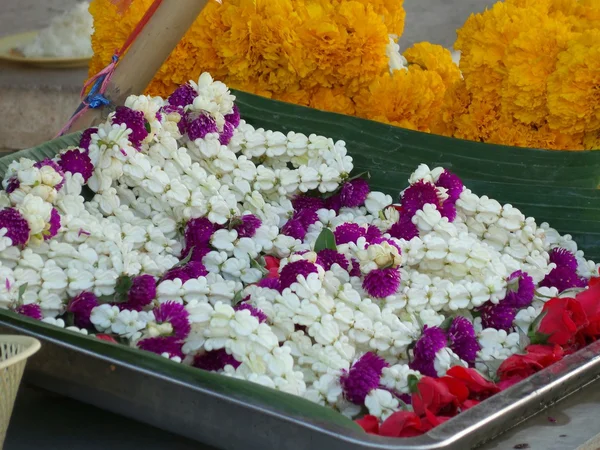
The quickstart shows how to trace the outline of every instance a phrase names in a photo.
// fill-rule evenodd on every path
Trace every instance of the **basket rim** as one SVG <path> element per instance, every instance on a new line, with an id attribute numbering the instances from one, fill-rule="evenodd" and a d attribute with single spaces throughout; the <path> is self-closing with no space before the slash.
<path id="1" fill-rule="evenodd" d="M 25 348 L 17 354 L 12 356 L 4 361 L 0 361 L 0 370 L 4 369 L 14 364 L 25 360 L 37 352 L 41 348 L 41 344 L 39 340 L 28 336 L 14 335 L 0 335 L 0 343 L 14 343 L 23 345 Z"/>

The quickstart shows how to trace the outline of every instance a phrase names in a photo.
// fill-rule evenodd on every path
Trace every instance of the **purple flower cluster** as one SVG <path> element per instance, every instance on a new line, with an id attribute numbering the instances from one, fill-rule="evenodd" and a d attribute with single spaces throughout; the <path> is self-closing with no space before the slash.
<path id="1" fill-rule="evenodd" d="M 508 284 L 507 293 L 505 298 L 500 302 L 505 306 L 509 306 L 518 309 L 528 307 L 531 303 L 534 297 L 535 287 L 532 277 L 525 272 L 519 270 L 512 273 L 507 280 Z"/>
<path id="2" fill-rule="evenodd" d="M 163 276 L 162 280 L 169 280 L 180 279 L 182 284 L 191 279 L 196 279 L 200 277 L 208 275 L 208 272 L 205 267 L 203 263 L 199 261 L 195 261 L 191 260 L 186 264 L 182 266 L 175 267 L 167 271 Z"/>
<path id="3" fill-rule="evenodd" d="M 218 350 L 208 351 L 195 357 L 193 363 L 194 367 L 208 371 L 218 371 L 223 369 L 227 365 L 231 365 L 235 368 L 237 368 L 242 364 L 235 359 L 232 355 L 228 354 L 225 349 L 220 349 Z"/>
<path id="4" fill-rule="evenodd" d="M 28 304 L 26 305 L 21 305 L 16 308 L 15 311 L 20 314 L 31 318 L 37 320 L 42 320 L 43 318 L 41 307 L 37 304 Z"/>
<path id="5" fill-rule="evenodd" d="M 182 252 L 182 258 L 186 258 L 192 251 L 191 261 L 202 262 L 202 258 L 211 251 L 210 245 L 210 241 L 217 228 L 209 219 L 205 217 L 191 219 L 186 225 L 184 236 L 185 240 L 185 246 Z M 242 226 L 245 224 L 242 220 Z"/>
<path id="6" fill-rule="evenodd" d="M 0 228 L 6 228 L 7 230 L 5 236 L 11 239 L 13 246 L 20 246 L 24 245 L 28 242 L 30 233 L 30 228 L 27 221 L 16 208 L 5 208 L 0 211 Z"/>
<path id="7" fill-rule="evenodd" d="M 43 232 L 44 240 L 48 240 L 56 236 L 61 226 L 61 217 L 56 208 L 52 208 L 50 218 L 49 224 L 49 228 Z"/>
<path id="8" fill-rule="evenodd" d="M 312 263 L 303 259 L 298 261 L 287 263 L 281 270 L 279 279 L 280 283 L 280 289 L 283 290 L 290 287 L 294 283 L 297 281 L 298 276 L 303 275 L 301 276 L 307 277 L 309 274 L 318 272 L 317 267 Z"/>
<path id="9" fill-rule="evenodd" d="M 453 320 L 447 332 L 448 341 L 450 349 L 458 356 L 472 367 L 474 366 L 477 353 L 481 348 L 478 342 L 476 334 L 472 323 L 466 318 L 461 316 L 457 316 Z"/>
<path id="10" fill-rule="evenodd" d="M 246 302 L 241 302 L 234 307 L 234 311 L 239 311 L 246 310 L 250 312 L 251 316 L 256 317 L 259 321 L 259 323 L 263 323 L 267 322 L 268 318 L 266 314 L 261 310 L 253 306 Z"/>
<path id="11" fill-rule="evenodd" d="M 181 341 L 187 337 L 191 330 L 191 326 L 189 322 L 189 314 L 184 305 L 173 301 L 169 301 L 162 303 L 157 307 L 152 310 L 157 324 L 162 324 L 167 323 L 171 324 L 173 331 L 172 336 Z"/>
<path id="12" fill-rule="evenodd" d="M 337 264 L 342 268 L 346 270 L 350 270 L 350 265 L 345 255 L 333 249 L 323 249 L 317 253 L 317 258 L 316 263 L 323 267 L 326 271 L 331 269 L 333 264 Z"/>
<path id="13" fill-rule="evenodd" d="M 307 209 L 311 210 L 316 211 L 325 207 L 325 202 L 322 198 L 318 197 L 312 197 L 304 195 L 299 195 L 292 199 L 292 205 L 295 211 L 299 211 Z"/>
<path id="14" fill-rule="evenodd" d="M 194 88 L 188 83 L 179 86 L 167 99 L 168 104 L 172 106 L 177 107 L 183 108 L 189 105 L 193 104 L 194 99 L 199 95 Z"/>
<path id="15" fill-rule="evenodd" d="M 176 357 L 183 358 L 182 344 L 175 336 L 159 336 L 157 337 L 152 337 L 143 339 L 138 342 L 137 345 L 140 349 L 161 355 L 166 353 L 171 357 Z"/>
<path id="16" fill-rule="evenodd" d="M 355 404 L 359 405 L 363 405 L 366 397 L 371 391 L 379 386 L 383 369 L 390 366 L 382 357 L 370 352 L 365 354 L 357 361 L 352 366 L 349 371 L 343 371 L 340 381 L 346 399 Z"/>
<path id="17" fill-rule="evenodd" d="M 560 292 L 573 288 L 583 288 L 587 286 L 588 280 L 579 276 L 577 273 L 578 264 L 575 256 L 570 252 L 563 248 L 555 248 L 550 253 L 550 262 L 556 264 L 556 268 L 552 269 L 548 275 L 542 280 L 539 286 L 548 287 L 555 287 Z"/>
<path id="18" fill-rule="evenodd" d="M 464 188 L 462 181 L 457 176 L 446 170 L 444 170 L 435 185 L 421 179 L 410 186 L 403 192 L 400 211 L 401 215 L 399 221 L 390 228 L 389 232 L 391 236 L 400 239 L 409 240 L 419 235 L 417 227 L 412 223 L 412 217 L 427 204 L 431 204 L 435 205 L 441 215 L 452 222 L 456 217 L 456 202 L 460 196 Z M 442 202 L 438 196 L 437 187 L 445 188 L 448 198 Z"/>
<path id="19" fill-rule="evenodd" d="M 342 207 L 358 207 L 363 205 L 370 191 L 370 189 L 367 181 L 360 178 L 359 178 L 346 182 L 342 187 L 339 194 Z"/>
<path id="20" fill-rule="evenodd" d="M 517 310 L 513 307 L 500 302 L 498 305 L 488 301 L 477 309 L 479 310 L 483 328 L 492 328 L 509 332 L 513 325 Z"/>
<path id="21" fill-rule="evenodd" d="M 91 142 L 91 136 L 94 134 L 98 132 L 98 128 L 88 128 L 82 132 L 82 134 L 80 138 L 79 147 L 87 151 Z"/>
<path id="22" fill-rule="evenodd" d="M 431 327 L 425 326 L 422 335 L 416 342 L 414 349 L 414 357 L 409 366 L 412 370 L 417 370 L 424 375 L 437 378 L 437 372 L 434 365 L 437 352 L 445 347 L 447 343 L 447 338 L 444 330 L 439 327 Z"/>
<path id="23" fill-rule="evenodd" d="M 69 303 L 67 310 L 73 314 L 74 322 L 75 326 L 82 328 L 94 328 L 90 320 L 90 316 L 93 308 L 99 305 L 98 298 L 91 292 L 83 292 L 72 299 Z"/>
<path id="24" fill-rule="evenodd" d="M 191 141 L 195 141 L 197 139 L 201 139 L 205 138 L 207 134 L 212 133 L 218 133 L 218 128 L 216 123 L 214 119 L 210 116 L 206 114 L 200 114 L 195 117 L 189 113 L 186 117 L 187 122 L 186 129 L 188 137 Z"/>
<path id="25" fill-rule="evenodd" d="M 156 280 L 152 275 L 146 274 L 135 276 L 132 280 L 132 285 L 128 293 L 128 300 L 125 308 L 140 311 L 146 306 L 150 304 L 156 297 Z"/>
<path id="26" fill-rule="evenodd" d="M 389 267 L 387 268 L 379 269 L 375 269 L 371 271 L 364 277 L 362 285 L 363 289 L 372 297 L 377 298 L 385 298 L 396 293 L 400 287 L 401 277 L 399 270 L 397 268 Z"/>
<path id="27" fill-rule="evenodd" d="M 309 208 L 296 210 L 296 211 L 292 217 L 281 229 L 282 234 L 301 240 L 305 238 L 308 228 L 319 220 L 315 209 Z"/>
<path id="28" fill-rule="evenodd" d="M 254 215 L 250 214 L 246 214 L 239 218 L 239 223 L 234 226 L 234 228 L 238 234 L 238 238 L 251 238 L 255 235 L 258 228 L 262 225 L 262 221 Z"/>
<path id="29" fill-rule="evenodd" d="M 124 106 L 118 106 L 112 118 L 112 124 L 124 124 L 127 128 L 132 130 L 132 131 L 128 138 L 132 145 L 139 150 L 142 142 L 149 134 L 146 128 L 146 121 L 143 112 L 134 110 Z"/>
<path id="30" fill-rule="evenodd" d="M 94 167 L 89 156 L 87 151 L 82 151 L 78 148 L 76 149 L 68 150 L 60 155 L 59 160 L 59 164 L 64 172 L 70 172 L 73 174 L 80 173 L 86 183 L 93 174 Z"/>

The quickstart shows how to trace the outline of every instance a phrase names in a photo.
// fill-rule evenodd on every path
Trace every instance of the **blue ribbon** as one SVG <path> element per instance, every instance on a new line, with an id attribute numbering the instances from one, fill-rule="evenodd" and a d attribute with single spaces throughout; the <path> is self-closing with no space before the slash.
<path id="1" fill-rule="evenodd" d="M 91 108 L 94 109 L 98 108 L 104 105 L 108 105 L 110 102 L 104 95 L 99 93 L 100 88 L 104 80 L 105 76 L 101 76 L 96 80 L 85 99 L 84 103 Z"/>

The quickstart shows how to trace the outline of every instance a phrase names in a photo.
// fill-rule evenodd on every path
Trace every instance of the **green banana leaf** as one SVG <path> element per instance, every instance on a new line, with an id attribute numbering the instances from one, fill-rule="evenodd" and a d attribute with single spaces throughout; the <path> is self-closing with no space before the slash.
<path id="1" fill-rule="evenodd" d="M 388 193 L 397 199 L 400 191 L 406 186 L 409 175 L 421 163 L 448 168 L 461 177 L 467 186 L 479 195 L 487 195 L 503 203 L 510 203 L 522 210 L 524 214 L 535 217 L 539 223 L 546 221 L 562 233 L 570 233 L 590 259 L 600 259 L 600 189 L 600 152 L 560 152 L 508 147 L 460 140 L 416 132 L 353 117 L 329 113 L 264 98 L 241 92 L 235 92 L 242 116 L 247 122 L 255 126 L 286 132 L 295 131 L 307 134 L 314 133 L 345 141 L 350 154 L 354 157 L 356 173 L 369 171 L 372 188 Z M 308 418 L 325 420 L 343 426 L 355 428 L 355 424 L 337 413 L 299 398 L 242 381 L 228 378 L 173 363 L 158 356 L 122 346 L 113 345 L 91 338 L 49 326 L 6 311 L 0 311 L 0 321 L 20 325 L 52 337 L 57 338 L 93 352 L 117 358 L 166 375 L 194 382 L 226 394 L 247 399 Z M 80 133 L 74 133 L 26 150 L 0 158 L 0 177 L 2 177 L 11 161 L 21 156 L 37 160 L 52 156 L 61 149 L 78 143 Z"/>

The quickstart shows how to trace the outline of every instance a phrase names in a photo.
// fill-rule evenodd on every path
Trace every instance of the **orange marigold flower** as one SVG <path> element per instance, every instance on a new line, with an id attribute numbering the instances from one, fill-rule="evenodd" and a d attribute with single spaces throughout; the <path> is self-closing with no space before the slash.
<path id="1" fill-rule="evenodd" d="M 451 52 L 447 49 L 439 45 L 432 44 L 428 42 L 415 43 L 411 48 L 406 50 L 403 54 L 409 64 L 415 64 L 424 69 L 433 71 L 439 74 L 447 88 L 451 86 L 462 79 L 461 73 L 457 65 L 453 62 Z"/>

